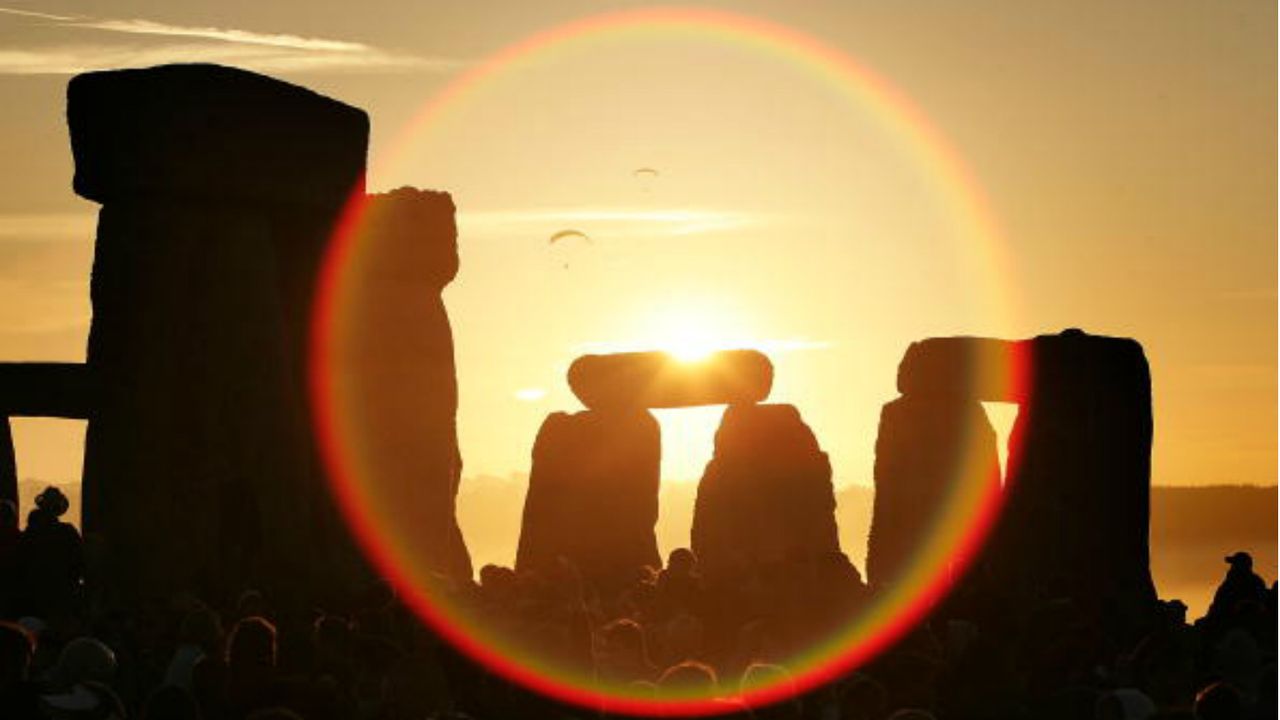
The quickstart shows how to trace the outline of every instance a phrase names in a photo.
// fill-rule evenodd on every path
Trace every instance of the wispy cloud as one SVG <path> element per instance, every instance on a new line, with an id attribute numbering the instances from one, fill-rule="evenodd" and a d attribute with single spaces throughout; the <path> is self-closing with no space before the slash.
<path id="1" fill-rule="evenodd" d="M 80 16 L 65 16 L 26 10 L 0 7 L 0 14 L 4 14 L 16 16 L 57 21 L 73 21 L 81 19 Z"/>
<path id="2" fill-rule="evenodd" d="M 41 74 L 72 74 L 92 70 L 182 62 L 204 62 L 223 63 L 263 71 L 373 71 L 404 70 L 453 71 L 464 63 L 452 58 L 428 57 L 396 52 L 353 41 L 216 27 L 175 25 L 143 19 L 119 19 L 64 16 L 0 7 L 0 14 L 49 21 L 45 26 L 76 31 L 93 30 L 105 39 L 94 42 L 69 42 L 27 47 L 10 47 L 0 50 L 0 74 L 36 75 Z"/>
<path id="3" fill-rule="evenodd" d="M 198 44 L 166 44 L 151 47 L 95 45 L 74 45 L 37 48 L 0 50 L 0 74 L 21 75 L 52 75 L 75 74 L 87 71 L 146 66 L 170 63 L 220 63 L 264 72 L 353 71 L 394 70 L 416 68 L 426 70 L 450 70 L 458 65 L 452 61 L 412 58 L 375 52 L 357 55 L 342 53 L 282 51 L 277 49 L 257 50 L 247 46 Z"/>
<path id="4" fill-rule="evenodd" d="M 128 34 L 176 37 L 191 37 L 236 43 L 296 49 L 356 53 L 367 52 L 375 50 L 366 44 L 329 39 L 304 37 L 288 34 L 272 34 L 225 28 L 180 26 L 138 19 L 128 20 L 104 20 L 66 23 L 71 27 L 91 29 Z"/>

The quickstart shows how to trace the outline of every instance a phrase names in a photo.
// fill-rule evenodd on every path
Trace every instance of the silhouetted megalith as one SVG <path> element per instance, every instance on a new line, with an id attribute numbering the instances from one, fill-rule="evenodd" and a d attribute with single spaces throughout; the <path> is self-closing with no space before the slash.
<path id="1" fill-rule="evenodd" d="M 387 515 L 395 526 L 382 529 L 410 546 L 413 557 L 436 572 L 458 578 L 471 578 L 471 563 L 456 520 L 455 503 L 461 472 L 455 421 L 458 399 L 452 335 L 448 316 L 440 293 L 459 271 L 453 201 L 447 193 L 401 188 L 388 193 L 369 195 L 360 224 L 360 279 L 344 300 L 344 313 L 353 318 L 342 331 L 342 344 L 334 350 L 333 382 L 347 420 L 359 428 L 373 503 L 395 510 Z"/>
<path id="2" fill-rule="evenodd" d="M 68 117 L 79 195 L 101 202 L 91 289 L 93 312 L 86 363 L 98 393 L 86 436 L 82 518 L 87 541 L 97 546 L 93 582 L 110 593 L 157 594 L 185 588 L 213 596 L 249 584 L 303 594 L 345 582 L 344 562 L 358 563 L 333 510 L 312 441 L 306 385 L 309 320 L 319 261 L 347 196 L 361 188 L 369 125 L 363 112 L 296 86 L 240 70 L 202 65 L 91 73 L 75 77 L 68 86 Z"/>
<path id="3" fill-rule="evenodd" d="M 983 554 L 986 578 L 999 592 L 1067 596 L 1096 609 L 1106 605 L 1134 610 L 1156 599 L 1149 569 L 1148 531 L 1152 427 L 1150 373 L 1141 346 L 1134 340 L 1089 335 L 1076 329 L 1021 341 L 1006 341 L 977 338 L 936 338 L 912 344 L 899 368 L 898 384 L 905 397 L 886 406 L 877 447 L 877 500 L 873 528 L 911 525 L 936 510 L 943 499 L 929 470 L 888 472 L 913 452 L 904 445 L 920 441 L 914 452 L 924 455 L 938 438 L 963 447 L 964 437 L 984 437 L 990 430 L 977 401 L 1017 402 L 1021 408 L 1012 432 L 1002 514 Z M 868 550 L 873 584 L 887 556 L 874 537 Z M 954 407 L 959 422 L 946 431 L 938 418 L 936 407 Z M 881 492 L 899 497 L 915 494 L 923 505 L 880 499 Z M 978 482 L 986 482 L 985 462 L 976 462 L 972 470 Z M 915 412 L 922 402 L 936 406 L 932 412 Z"/>
<path id="4" fill-rule="evenodd" d="M 869 586 L 880 589 L 891 585 L 919 558 L 931 533 L 935 531 L 940 509 L 957 488 L 972 488 L 976 482 L 999 488 L 1000 471 L 995 434 L 980 403 L 962 396 L 943 394 L 899 397 L 883 406 L 875 449 L 874 504 L 867 551 L 867 577 Z M 955 568 L 964 559 L 952 556 L 949 563 Z"/>
<path id="5" fill-rule="evenodd" d="M 9 416 L 0 416 L 0 500 L 9 500 L 16 504 L 18 500 L 16 459 Z"/>
<path id="6" fill-rule="evenodd" d="M 87 419 L 93 404 L 93 394 L 87 367 L 82 363 L 2 362 L 0 366 L 0 419 L 4 420 L 0 428 L 0 498 L 18 502 L 17 467 L 9 419 L 13 416 L 57 417 L 75 419 Z"/>
<path id="7" fill-rule="evenodd" d="M 1019 343 L 1002 340 L 966 336 L 927 339 L 911 343 L 899 364 L 897 378 L 898 391 L 905 396 L 920 396 L 962 398 L 972 401 L 996 401 L 1019 402 L 1024 399 L 1021 395 L 1025 387 L 1018 384 L 1012 371 L 1017 370 Z"/>
<path id="8" fill-rule="evenodd" d="M 72 419 L 89 419 L 96 400 L 91 374 L 85 364 L 48 362 L 0 362 L 0 415 L 17 416 L 54 417 Z"/>
<path id="9" fill-rule="evenodd" d="M 840 553 L 835 515 L 835 503 L 830 462 L 794 406 L 783 404 L 733 405 L 727 408 L 715 437 L 715 450 L 698 487 L 691 533 L 692 547 L 704 575 L 712 585 L 760 565 L 783 560 L 827 556 Z"/>
<path id="10" fill-rule="evenodd" d="M 1030 367 L 1029 395 L 1012 429 L 1005 506 L 992 547 L 991 570 L 1000 583 L 1052 595 L 1065 595 L 1095 606 L 1106 605 L 1130 611 L 1146 607 L 1156 599 L 1149 568 L 1150 457 L 1153 431 L 1150 372 L 1141 344 L 1131 339 L 1090 335 L 1070 329 L 1058 335 L 1043 335 L 1021 343 Z"/>
<path id="11" fill-rule="evenodd" d="M 573 563 L 586 579 L 601 587 L 615 589 L 634 578 L 638 566 L 662 567 L 654 532 L 658 513 L 659 474 L 661 453 L 658 422 L 645 410 L 588 410 L 574 414 L 554 413 L 548 416 L 539 431 L 533 450 L 533 462 L 525 503 L 516 564 L 517 571 L 545 571 L 553 567 L 561 555 Z"/>
<path id="12" fill-rule="evenodd" d="M 325 209 L 341 205 L 363 179 L 369 126 L 366 113 L 296 85 L 239 69 L 214 65 L 168 65 L 150 68 L 86 73 L 73 77 L 68 86 L 67 118 L 75 163 L 74 192 L 102 204 L 154 196 L 220 204 L 311 205 L 322 215 Z"/>
<path id="13" fill-rule="evenodd" d="M 634 408 L 667 408 L 714 404 L 757 403 L 768 397 L 773 380 L 773 367 L 767 356 L 755 350 L 718 351 L 698 360 L 682 360 L 668 353 L 657 351 L 582 356 L 574 361 L 568 370 L 568 381 L 575 395 L 589 408 L 627 407 Z"/>

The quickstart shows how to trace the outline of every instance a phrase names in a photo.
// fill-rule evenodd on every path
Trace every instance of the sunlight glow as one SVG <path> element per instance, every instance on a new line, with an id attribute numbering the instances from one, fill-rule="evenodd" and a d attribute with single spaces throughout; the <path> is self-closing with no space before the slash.
<path id="1" fill-rule="evenodd" d="M 705 360 L 708 356 L 719 348 L 715 342 L 697 332 L 691 332 L 686 328 L 678 328 L 663 344 L 666 352 L 684 363 L 691 363 Z"/>
<path id="2" fill-rule="evenodd" d="M 684 362 L 695 362 L 704 359 L 717 350 L 754 347 L 755 343 L 748 341 L 746 333 L 734 332 L 742 329 L 737 326 L 736 319 L 724 310 L 706 302 L 687 300 L 675 302 L 651 315 L 646 331 L 641 334 L 647 341 L 650 348 L 664 351 Z"/>
<path id="3" fill-rule="evenodd" d="M 546 394 L 546 390 L 541 388 L 523 388 L 516 391 L 514 395 L 516 399 L 525 402 L 535 402 L 544 398 Z"/>
<path id="4" fill-rule="evenodd" d="M 746 349 L 757 350 L 775 360 L 782 354 L 800 351 L 826 350 L 834 346 L 832 342 L 801 337 L 787 338 L 766 338 L 747 330 L 749 325 L 740 314 L 717 298 L 681 295 L 669 299 L 663 304 L 646 308 L 635 321 L 626 339 L 592 341 L 577 345 L 573 350 L 578 354 L 602 354 L 637 351 L 663 351 L 683 362 L 700 362 L 716 351 Z"/>

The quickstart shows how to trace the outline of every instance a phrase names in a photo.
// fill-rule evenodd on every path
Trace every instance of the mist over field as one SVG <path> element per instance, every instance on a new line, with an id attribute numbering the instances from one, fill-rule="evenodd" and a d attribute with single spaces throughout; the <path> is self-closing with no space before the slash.
<path id="1" fill-rule="evenodd" d="M 1151 570 L 1162 599 L 1179 598 L 1188 605 L 1190 618 L 1204 613 L 1227 567 L 1222 558 L 1238 549 L 1252 553 L 1256 570 L 1269 583 L 1277 579 L 1277 487 L 1222 485 L 1197 487 L 1153 487 L 1151 505 Z M 476 569 L 488 564 L 513 565 L 527 481 L 524 475 L 504 477 L 483 476 L 464 478 L 458 498 L 458 516 Z M 849 486 L 837 491 L 837 514 L 842 548 L 860 570 L 865 571 L 866 538 L 870 526 L 873 490 L 864 486 Z M 664 555 L 673 548 L 687 546 L 697 485 L 691 482 L 666 482 L 661 491 L 657 538 Z M 31 509 L 32 498 L 47 483 L 25 478 L 20 484 L 23 517 Z M 80 504 L 79 485 L 57 483 L 71 500 L 70 521 L 79 525 Z"/>
<path id="2" fill-rule="evenodd" d="M 1252 553 L 1257 571 L 1270 583 L 1277 578 L 1277 487 L 1220 485 L 1197 487 L 1153 487 L 1151 501 L 1151 570 L 1161 597 L 1185 601 L 1193 618 L 1204 612 L 1227 568 L 1222 558 L 1238 549 Z M 458 501 L 459 518 L 477 569 L 487 563 L 510 565 L 514 557 L 527 478 L 520 476 L 502 478 L 483 476 L 464 479 Z M 870 527 L 873 489 L 863 486 L 849 486 L 837 491 L 837 516 L 842 547 L 859 569 L 865 571 L 866 536 Z M 668 482 L 662 487 L 657 535 L 662 552 L 687 545 L 697 484 L 689 482 Z"/>

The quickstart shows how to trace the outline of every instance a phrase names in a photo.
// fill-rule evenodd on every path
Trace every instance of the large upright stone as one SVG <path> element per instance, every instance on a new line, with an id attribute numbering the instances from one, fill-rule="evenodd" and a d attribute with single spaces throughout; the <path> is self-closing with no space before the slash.
<path id="1" fill-rule="evenodd" d="M 31 362 L 0 362 L 0 499 L 18 502 L 17 465 L 10 424 L 11 416 L 57 417 L 83 420 L 89 418 L 95 394 L 89 383 L 89 374 L 84 364 Z"/>
<path id="2" fill-rule="evenodd" d="M 983 579 L 991 591 L 1019 596 L 1069 597 L 1095 612 L 1107 608 L 1134 615 L 1156 599 L 1149 569 L 1148 531 L 1152 426 L 1150 374 L 1141 346 L 1134 340 L 1089 335 L 1076 329 L 1019 342 L 976 338 L 937 338 L 911 344 L 899 369 L 898 384 L 904 396 L 885 406 L 877 448 L 877 495 L 868 563 L 874 585 L 901 566 L 907 531 L 942 509 L 946 494 L 939 482 L 939 470 L 953 463 L 946 448 L 959 448 L 974 461 L 958 464 L 973 481 L 986 482 L 990 472 L 989 428 L 978 401 L 1016 402 L 1021 406 L 1010 440 L 1003 510 L 983 553 Z M 886 543 L 886 534 L 899 538 Z"/>
<path id="3" fill-rule="evenodd" d="M 19 499 L 17 485 L 18 481 L 16 459 L 9 416 L 0 416 L 0 500 L 7 500 L 17 504 Z"/>
<path id="4" fill-rule="evenodd" d="M 574 564 L 586 580 L 608 594 L 633 579 L 638 566 L 662 567 L 654 530 L 657 519 L 661 448 L 657 421 L 645 410 L 589 410 L 573 414 L 553 413 L 546 418 L 536 438 L 516 562 L 517 571 L 545 572 L 553 568 L 561 556 Z"/>
<path id="5" fill-rule="evenodd" d="M 1058 335 L 1039 336 L 1023 343 L 1031 368 L 1029 397 L 1023 405 L 1011 433 L 1005 508 L 992 547 L 992 569 L 1001 583 L 1045 595 L 1068 596 L 1088 605 L 1105 606 L 1132 613 L 1152 604 L 1156 597 L 1149 569 L 1149 522 L 1150 458 L 1153 430 L 1150 373 L 1141 345 L 1134 340 L 1090 335 L 1071 329 Z"/>
<path id="6" fill-rule="evenodd" d="M 470 578 L 472 569 L 454 511 L 461 470 L 455 419 L 458 401 L 452 334 L 441 292 L 456 275 L 459 265 L 454 203 L 447 193 L 401 188 L 389 193 L 369 196 L 360 224 L 359 274 L 351 279 L 342 310 L 351 319 L 338 330 L 332 380 L 346 418 L 360 433 L 359 443 L 375 504 L 387 509 L 384 531 L 409 545 L 410 555 L 434 572 L 457 578 Z"/>
<path id="7" fill-rule="evenodd" d="M 82 523 L 96 561 L 91 582 L 111 597 L 162 594 L 185 588 L 213 597 L 251 585 L 306 595 L 322 582 L 338 583 L 349 546 L 333 512 L 312 441 L 307 395 L 307 337 L 318 263 L 347 197 L 362 186 L 369 123 L 363 112 L 293 85 L 239 70 L 213 66 L 169 66 L 150 69 L 92 73 L 73 78 L 68 89 L 68 118 L 79 194 L 101 203 L 91 289 L 93 313 L 87 360 L 98 394 L 87 429 Z"/>
<path id="8" fill-rule="evenodd" d="M 886 404 L 882 409 L 875 449 L 873 517 L 867 547 L 867 583 L 876 590 L 892 586 L 921 554 L 937 526 L 940 514 L 953 497 L 969 492 L 977 485 L 999 488 L 1000 473 L 995 434 L 981 405 L 973 399 L 951 394 L 927 394 L 902 396 Z M 951 556 L 947 562 L 950 569 L 958 568 L 966 558 Z"/>
<path id="9" fill-rule="evenodd" d="M 726 409 L 715 438 L 715 452 L 705 471 L 698 489 L 690 539 L 704 576 L 713 585 L 729 581 L 757 567 L 773 563 L 836 555 L 840 552 L 835 515 L 835 503 L 830 462 L 794 406 L 782 404 L 734 405 Z"/>

